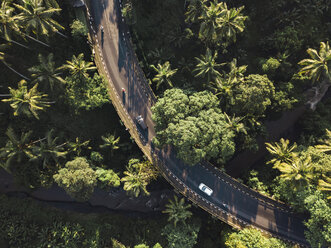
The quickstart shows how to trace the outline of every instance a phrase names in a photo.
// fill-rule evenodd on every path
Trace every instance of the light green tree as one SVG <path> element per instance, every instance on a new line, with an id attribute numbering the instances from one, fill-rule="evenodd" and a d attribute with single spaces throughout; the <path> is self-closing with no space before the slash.
<path id="1" fill-rule="evenodd" d="M 62 26 L 51 17 L 55 14 L 57 14 L 62 10 L 59 8 L 55 8 L 46 3 L 42 0 L 22 0 L 22 5 L 13 3 L 14 5 L 20 12 L 19 16 L 23 26 L 27 33 L 33 33 L 37 35 L 44 35 L 48 36 L 52 33 L 65 28 Z"/>
<path id="2" fill-rule="evenodd" d="M 69 70 L 70 74 L 77 77 L 82 80 L 83 78 L 87 79 L 89 76 L 88 72 L 96 69 L 92 62 L 86 62 L 84 59 L 84 54 L 82 53 L 77 56 L 77 58 L 74 54 L 71 61 L 66 61 L 66 64 L 59 68 Z"/>
<path id="3" fill-rule="evenodd" d="M 331 131 L 327 129 L 326 130 L 326 140 L 325 138 L 322 142 L 322 144 L 316 145 L 316 147 L 319 151 L 324 152 L 330 152 L 331 150 Z"/>
<path id="4" fill-rule="evenodd" d="M 176 226 L 178 222 L 183 222 L 184 225 L 186 220 L 192 216 L 192 214 L 188 209 L 192 206 L 189 204 L 185 204 L 185 199 L 183 198 L 182 197 L 179 201 L 178 198 L 175 194 L 173 201 L 172 199 L 169 199 L 169 202 L 166 206 L 166 210 L 163 211 L 163 213 L 169 214 L 168 221 L 173 221 L 174 226 Z"/>
<path id="5" fill-rule="evenodd" d="M 96 171 L 97 178 L 101 184 L 102 189 L 103 188 L 108 187 L 116 187 L 120 186 L 121 181 L 119 175 L 118 177 L 118 173 L 115 173 L 113 170 L 109 169 L 105 169 L 97 167 Z"/>
<path id="6" fill-rule="evenodd" d="M 121 181 L 124 182 L 124 190 L 136 197 L 137 197 L 142 193 L 148 195 L 149 195 L 149 192 L 148 192 L 146 187 L 151 181 L 156 179 L 158 175 L 158 172 L 149 161 L 140 162 L 138 159 L 131 159 L 128 164 L 124 173 L 125 176 L 121 178 Z"/>
<path id="7" fill-rule="evenodd" d="M 313 83 L 318 82 L 321 78 L 323 78 L 327 79 L 330 83 L 331 79 L 331 51 L 330 46 L 328 42 L 325 43 L 323 42 L 320 43 L 320 49 L 318 53 L 317 50 L 310 48 L 306 51 L 310 57 L 310 59 L 306 59 L 302 60 L 298 63 L 302 67 L 299 72 L 299 74 L 303 74 L 307 75 L 312 78 L 313 82 Z"/>
<path id="8" fill-rule="evenodd" d="M 327 199 L 331 199 L 331 178 L 326 176 L 324 179 L 325 180 L 321 179 L 318 182 L 318 188 L 319 190 L 328 194 Z"/>
<path id="9" fill-rule="evenodd" d="M 244 248 L 248 247 L 253 248 L 287 248 L 288 246 L 283 242 L 277 239 L 273 238 L 268 238 L 264 236 L 263 236 L 261 232 L 255 229 L 251 228 L 246 228 L 238 232 L 235 232 L 230 235 L 226 238 L 225 244 L 227 248 Z"/>
<path id="10" fill-rule="evenodd" d="M 76 157 L 75 159 L 66 163 L 65 168 L 60 169 L 53 177 L 56 183 L 61 187 L 73 198 L 79 201 L 86 201 L 89 199 L 93 192 L 97 182 L 97 176 L 95 172 L 89 165 L 86 159 L 82 157 Z"/>
<path id="11" fill-rule="evenodd" d="M 293 160 L 297 155 L 295 151 L 297 147 L 296 143 L 290 146 L 289 144 L 290 140 L 284 140 L 282 137 L 279 142 L 271 143 L 266 143 L 266 148 L 273 157 L 269 162 L 268 160 L 268 164 L 273 164 L 275 169 L 276 168 L 282 163 L 291 163 Z"/>
<path id="12" fill-rule="evenodd" d="M 65 80 L 61 77 L 61 73 L 62 73 L 60 68 L 56 68 L 55 65 L 53 58 L 54 57 L 52 53 L 51 53 L 46 57 L 45 57 L 41 54 L 38 55 L 38 57 L 39 65 L 34 66 L 28 69 L 33 74 L 31 75 L 35 82 L 39 82 L 42 83 L 43 88 L 47 90 L 50 89 L 52 92 L 56 84 L 60 85 L 65 83 Z"/>
<path id="13" fill-rule="evenodd" d="M 233 98 L 234 104 L 230 108 L 235 114 L 241 116 L 248 115 L 254 117 L 258 117 L 263 116 L 268 106 L 270 106 L 275 95 L 275 88 L 273 84 L 266 75 L 251 74 L 251 75 L 245 77 L 244 81 L 235 85 L 233 89 Z"/>
<path id="14" fill-rule="evenodd" d="M 153 142 L 159 147 L 166 145 L 173 145 L 177 152 L 177 157 L 181 159 L 188 164 L 193 165 L 204 159 L 208 159 L 213 158 L 218 159 L 218 163 L 223 163 L 229 159 L 233 154 L 235 150 L 235 146 L 233 141 L 234 133 L 227 128 L 227 123 L 224 115 L 218 107 L 219 103 L 218 98 L 208 91 L 198 92 L 191 94 L 187 93 L 180 89 L 171 89 L 164 92 L 164 97 L 160 98 L 156 104 L 152 107 L 152 117 L 155 123 L 156 137 Z"/>
<path id="15" fill-rule="evenodd" d="M 16 89 L 9 87 L 10 95 L 9 93 L 10 98 L 1 100 L 4 102 L 9 102 L 11 107 L 14 109 L 14 116 L 23 114 L 29 117 L 33 116 L 39 120 L 38 111 L 44 111 L 46 107 L 50 107 L 50 102 L 47 101 L 47 94 L 40 93 L 37 89 L 39 83 L 37 83 L 30 89 L 28 89 L 26 80 L 21 80 L 18 84 L 18 88 Z"/>

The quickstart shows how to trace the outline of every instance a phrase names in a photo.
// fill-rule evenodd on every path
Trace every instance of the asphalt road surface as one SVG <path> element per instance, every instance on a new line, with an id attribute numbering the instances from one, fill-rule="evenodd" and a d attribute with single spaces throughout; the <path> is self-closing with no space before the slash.
<path id="1" fill-rule="evenodd" d="M 235 182 L 226 176 L 222 177 L 203 164 L 199 164 L 195 166 L 188 166 L 176 158 L 175 153 L 169 148 L 159 151 L 154 149 L 151 140 L 155 135 L 154 124 L 151 117 L 151 109 L 153 98 L 139 67 L 134 52 L 129 45 L 128 29 L 124 23 L 120 12 L 121 4 L 118 0 L 90 0 L 91 5 L 89 12 L 92 18 L 91 21 L 93 29 L 96 31 L 99 48 L 97 52 L 101 52 L 103 59 L 105 68 L 108 72 L 123 105 L 126 109 L 133 121 L 137 123 L 135 118 L 139 115 L 142 115 L 148 128 L 145 132 L 137 125 L 138 130 L 140 130 L 146 145 L 152 148 L 158 156 L 177 179 L 181 181 L 193 191 L 200 195 L 201 199 L 211 205 L 216 206 L 247 224 L 274 235 L 274 236 L 307 246 L 309 246 L 304 236 L 304 232 L 305 228 L 302 222 L 303 218 L 293 214 L 288 207 L 279 203 L 268 204 L 255 192 L 241 185 L 235 184 Z M 202 182 L 213 190 L 213 194 L 209 196 L 202 192 L 197 186 Z"/>

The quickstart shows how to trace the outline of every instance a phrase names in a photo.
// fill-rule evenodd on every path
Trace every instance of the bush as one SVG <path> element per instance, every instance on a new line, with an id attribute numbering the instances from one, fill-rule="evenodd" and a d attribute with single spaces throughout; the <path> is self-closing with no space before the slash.
<path id="1" fill-rule="evenodd" d="M 78 37 L 87 36 L 88 32 L 88 30 L 86 26 L 79 20 L 75 19 L 77 20 L 74 20 L 72 24 L 70 26 L 72 30 L 71 31 L 71 32 L 74 37 Z"/>

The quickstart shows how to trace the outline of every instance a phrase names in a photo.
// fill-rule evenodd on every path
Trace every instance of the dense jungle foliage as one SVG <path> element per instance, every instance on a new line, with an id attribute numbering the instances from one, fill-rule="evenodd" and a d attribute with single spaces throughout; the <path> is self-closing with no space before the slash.
<path id="1" fill-rule="evenodd" d="M 205 158 L 221 168 L 233 157 L 246 150 L 258 151 L 257 137 L 268 137 L 264 122 L 278 119 L 284 111 L 294 110 L 308 101 L 306 92 L 311 88 L 317 93 L 331 84 L 331 51 L 329 43 L 331 34 L 331 8 L 328 0 L 278 0 L 274 1 L 252 0 L 240 1 L 197 0 L 123 0 L 122 12 L 129 27 L 140 64 L 158 99 L 152 111 L 157 133 L 154 143 L 160 147 L 171 143 L 177 151 L 178 156 L 192 166 Z M 87 201 L 97 186 L 106 190 L 120 186 L 134 197 L 149 193 L 153 188 L 168 187 L 158 175 L 156 168 L 144 158 L 118 117 L 107 94 L 107 82 L 96 70 L 87 26 L 83 10 L 72 8 L 71 1 L 41 0 L 0 0 L 0 166 L 12 174 L 17 183 L 29 189 L 48 187 L 56 183 L 77 201 Z M 253 228 L 236 232 L 196 209 L 191 211 L 183 199 L 173 198 L 164 212 L 169 215 L 169 220 L 133 219 L 122 216 L 111 217 L 70 214 L 54 210 L 46 210 L 30 202 L 1 196 L 0 241 L 6 247 L 131 247 L 142 248 L 179 247 L 291 247 L 281 241 L 263 236 Z M 295 211 L 308 214 L 306 237 L 312 247 L 330 246 L 331 242 L 331 209 L 330 202 L 331 168 L 331 124 L 330 101 L 327 93 L 323 100 L 317 104 L 316 110 L 307 109 L 296 126 L 296 140 L 281 139 L 277 142 L 265 143 L 270 156 L 253 168 L 246 168 L 239 180 L 262 193 L 291 205 Z"/>

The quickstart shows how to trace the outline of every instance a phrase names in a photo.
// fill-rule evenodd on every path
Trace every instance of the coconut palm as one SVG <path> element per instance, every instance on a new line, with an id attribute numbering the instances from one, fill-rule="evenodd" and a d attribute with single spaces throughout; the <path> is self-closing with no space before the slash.
<path id="1" fill-rule="evenodd" d="M 32 150 L 35 155 L 31 160 L 34 161 L 41 161 L 43 166 L 43 168 L 48 168 L 55 164 L 55 165 L 59 163 L 59 158 L 65 158 L 65 157 L 67 153 L 63 148 L 66 143 L 60 144 L 58 144 L 58 137 L 53 137 L 54 131 L 53 129 L 46 133 L 46 139 L 43 139 L 39 140 L 39 145 L 35 145 Z"/>
<path id="2" fill-rule="evenodd" d="M 293 183 L 294 187 L 301 187 L 308 184 L 310 181 L 314 179 L 314 173 L 313 166 L 311 162 L 311 157 L 306 157 L 308 158 L 302 159 L 298 157 L 293 157 L 292 161 L 280 163 L 276 168 L 281 172 L 281 173 L 280 177 L 284 179 Z"/>
<path id="3" fill-rule="evenodd" d="M 179 221 L 180 221 L 184 223 L 186 222 L 184 221 L 192 216 L 192 214 L 188 209 L 192 206 L 189 204 L 185 204 L 185 202 L 184 198 L 181 198 L 179 201 L 178 199 L 176 195 L 175 195 L 173 200 L 169 199 L 169 203 L 166 206 L 166 210 L 163 211 L 163 213 L 165 213 L 169 215 L 168 221 L 173 221 L 175 227 Z"/>
<path id="4" fill-rule="evenodd" d="M 0 159 L 4 161 L 4 167 L 6 170 L 10 170 L 10 166 L 12 165 L 14 161 L 19 164 L 23 162 L 25 158 L 26 159 L 30 159 L 34 157 L 32 150 L 33 144 L 30 139 L 32 134 L 32 130 L 26 133 L 22 133 L 20 138 L 19 139 L 12 128 L 8 128 L 6 132 L 6 134 L 9 139 L 6 144 L 3 148 L 0 148 Z"/>
<path id="5" fill-rule="evenodd" d="M 234 8 L 230 9 L 227 8 L 227 4 L 224 2 L 222 2 L 220 7 L 221 11 L 219 18 L 217 20 L 218 27 L 217 31 L 220 35 L 221 37 L 225 38 L 226 41 L 236 41 L 236 34 L 239 32 L 243 32 L 244 28 L 245 28 L 244 23 L 244 22 L 247 18 L 247 16 L 242 15 L 241 11 L 245 8 L 243 6 L 237 9 Z"/>
<path id="6" fill-rule="evenodd" d="M 15 10 L 11 5 L 10 7 L 10 2 L 7 0 L 3 0 L 1 4 L 0 13 L 0 33 L 2 37 L 8 41 L 11 41 L 13 32 L 17 32 L 17 34 L 20 30 L 18 23 L 21 18 L 17 15 L 13 15 Z"/>
<path id="7" fill-rule="evenodd" d="M 102 140 L 103 140 L 104 144 L 100 145 L 100 148 L 105 149 L 103 148 L 107 148 L 110 149 L 111 155 L 112 157 L 113 155 L 114 150 L 116 150 L 120 148 L 118 145 L 119 141 L 120 141 L 120 137 L 117 137 L 116 139 L 115 135 L 108 134 L 105 136 L 101 136 Z"/>
<path id="8" fill-rule="evenodd" d="M 121 181 L 125 183 L 124 184 L 123 189 L 125 190 L 134 196 L 137 197 L 142 193 L 149 195 L 150 193 L 148 192 L 146 186 L 147 188 L 148 183 L 145 179 L 145 177 L 139 173 L 139 170 L 137 170 L 134 168 L 132 168 L 128 167 L 126 172 L 125 170 L 124 173 L 125 176 L 121 178 Z"/>
<path id="9" fill-rule="evenodd" d="M 55 67 L 55 63 L 53 59 L 54 55 L 51 53 L 46 57 L 45 57 L 41 54 L 38 55 L 39 65 L 34 66 L 28 69 L 33 74 L 31 75 L 35 82 L 38 82 L 45 83 L 45 89 L 50 88 L 52 92 L 56 83 L 64 84 L 65 80 L 60 76 L 61 74 L 61 69 Z"/>
<path id="10" fill-rule="evenodd" d="M 189 3 L 188 8 L 186 14 L 185 12 L 186 17 L 185 21 L 188 22 L 193 22 L 191 23 L 197 22 L 199 17 L 201 14 L 203 10 L 203 7 L 206 1 L 207 0 L 189 0 Z"/>
<path id="11" fill-rule="evenodd" d="M 201 22 L 199 32 L 199 38 L 207 43 L 217 43 L 219 39 L 218 33 L 219 23 L 218 25 L 218 20 L 221 16 L 221 11 L 222 3 L 218 3 L 217 0 L 214 0 L 214 2 L 210 2 L 210 5 L 203 4 L 203 9 L 202 14 L 201 14 L 198 19 L 202 21 Z"/>
<path id="12" fill-rule="evenodd" d="M 18 84 L 18 88 L 16 89 L 9 87 L 10 93 L 8 96 L 11 98 L 1 100 L 4 102 L 10 102 L 10 106 L 14 109 L 14 116 L 22 114 L 26 115 L 29 117 L 33 116 L 39 120 L 38 111 L 45 110 L 46 107 L 50 107 L 50 102 L 47 101 L 47 94 L 40 93 L 37 89 L 38 85 L 39 84 L 35 84 L 32 88 L 28 90 L 27 83 L 25 80 L 21 80 Z"/>
<path id="13" fill-rule="evenodd" d="M 278 168 L 279 165 L 283 163 L 287 164 L 291 164 L 297 155 L 294 151 L 297 147 L 296 143 L 292 144 L 294 145 L 289 146 L 289 140 L 285 140 L 281 137 L 280 142 L 275 142 L 274 144 L 270 143 L 266 143 L 266 148 L 269 152 L 270 154 L 274 156 L 274 158 L 269 161 L 268 160 L 268 164 L 273 164 L 274 168 Z"/>
<path id="14" fill-rule="evenodd" d="M 84 54 L 82 53 L 77 56 L 77 58 L 74 54 L 71 61 L 66 61 L 66 64 L 59 68 L 69 70 L 70 73 L 74 76 L 78 76 L 80 79 L 89 77 L 88 71 L 96 70 L 96 67 L 92 65 L 94 64 L 92 62 L 88 62 L 84 61 Z"/>
<path id="15" fill-rule="evenodd" d="M 330 152 L 331 150 L 331 131 L 327 129 L 326 128 L 326 132 L 327 138 L 322 141 L 323 144 L 319 145 L 316 145 L 316 147 L 319 151 L 324 152 Z"/>
<path id="16" fill-rule="evenodd" d="M 227 123 L 227 127 L 228 129 L 233 131 L 237 133 L 243 132 L 241 133 L 247 134 L 247 132 L 244 124 L 240 122 L 245 118 L 243 117 L 236 117 L 235 115 L 231 117 L 229 117 L 224 111 L 224 115 Z"/>
<path id="17" fill-rule="evenodd" d="M 68 144 L 69 150 L 70 152 L 74 152 L 77 156 L 80 156 L 83 148 L 90 149 L 88 150 L 92 149 L 92 148 L 88 146 L 90 141 L 91 140 L 89 140 L 82 142 L 79 137 L 76 137 L 75 141 L 73 142 L 69 142 Z"/>
<path id="18" fill-rule="evenodd" d="M 228 65 L 230 69 L 229 73 L 227 75 L 232 81 L 233 79 L 233 83 L 238 83 L 243 81 L 244 79 L 244 73 L 246 72 L 247 66 L 248 65 L 245 65 L 237 67 L 237 59 L 233 59 Z"/>
<path id="19" fill-rule="evenodd" d="M 320 179 L 318 182 L 318 189 L 322 191 L 325 191 L 328 195 L 327 199 L 331 199 L 331 194 L 330 196 L 331 188 L 331 178 L 329 177 L 325 177 L 325 180 Z"/>
<path id="20" fill-rule="evenodd" d="M 213 53 L 212 52 L 208 47 L 205 55 L 201 55 L 201 58 L 195 58 L 198 62 L 195 69 L 193 71 L 197 72 L 196 77 L 201 76 L 205 78 L 207 75 L 207 83 L 209 83 L 216 78 L 221 76 L 220 72 L 216 69 L 225 64 L 225 63 L 218 64 L 216 61 L 217 55 L 218 55 L 217 51 Z"/>
<path id="21" fill-rule="evenodd" d="M 22 0 L 22 5 L 14 4 L 21 12 L 19 16 L 25 29 L 27 33 L 33 33 L 39 36 L 39 34 L 49 36 L 50 33 L 55 32 L 64 28 L 51 17 L 55 14 L 57 14 L 62 10 L 59 8 L 55 8 L 50 5 L 52 4 L 45 4 L 43 0 Z"/>
<path id="22" fill-rule="evenodd" d="M 170 87 L 173 87 L 173 85 L 170 79 L 177 71 L 177 69 L 175 69 L 171 70 L 171 67 L 169 61 L 166 61 L 163 65 L 159 64 L 158 64 L 156 68 L 154 65 L 151 65 L 151 68 L 155 70 L 157 73 L 153 79 L 151 80 L 154 82 L 156 82 L 156 88 L 158 89 L 161 85 L 166 84 Z"/>
<path id="23" fill-rule="evenodd" d="M 327 80 L 331 81 L 331 50 L 328 42 L 325 43 L 323 42 L 320 43 L 320 49 L 318 53 L 317 50 L 310 48 L 307 51 L 311 59 L 307 59 L 301 60 L 298 64 L 304 67 L 299 71 L 299 74 L 303 74 L 308 76 L 312 78 L 313 82 L 314 83 L 318 81 L 322 78 L 322 80 L 324 76 Z"/>

